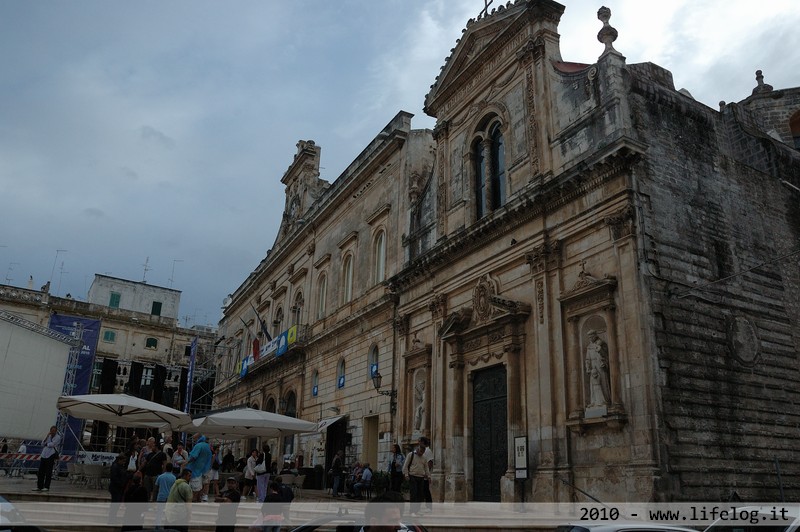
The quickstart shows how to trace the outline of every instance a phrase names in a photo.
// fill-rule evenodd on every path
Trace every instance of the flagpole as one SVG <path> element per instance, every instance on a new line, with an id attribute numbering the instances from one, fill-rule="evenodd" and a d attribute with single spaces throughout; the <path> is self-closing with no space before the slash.
<path id="1" fill-rule="evenodd" d="M 191 343 L 190 354 L 190 360 L 187 372 L 187 377 L 184 411 L 186 414 L 190 413 L 190 407 L 192 399 L 192 390 L 193 378 L 196 361 L 196 356 L 199 336 L 195 336 Z M 184 432 L 181 437 L 181 439 L 185 447 L 186 441 L 186 433 Z"/>

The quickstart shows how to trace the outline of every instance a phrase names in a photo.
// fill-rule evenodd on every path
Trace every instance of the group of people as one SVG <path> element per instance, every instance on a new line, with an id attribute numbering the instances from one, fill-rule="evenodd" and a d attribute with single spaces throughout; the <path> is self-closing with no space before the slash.
<path id="1" fill-rule="evenodd" d="M 389 491 L 397 493 L 401 492 L 403 481 L 407 480 L 409 484 L 411 504 L 411 513 L 416 514 L 432 511 L 432 496 L 430 488 L 430 482 L 434 459 L 429 439 L 423 436 L 418 439 L 417 446 L 405 456 L 399 444 L 394 445 L 388 471 L 390 478 L 390 486 Z M 346 497 L 361 499 L 363 490 L 372 484 L 373 472 L 368 464 L 355 463 L 352 469 L 348 470 L 344 464 L 344 452 L 339 450 L 333 459 L 329 473 L 332 478 L 332 497 L 340 497 L 340 491 L 343 487 L 347 490 Z M 424 509 L 421 503 L 425 503 Z"/>
<path id="2" fill-rule="evenodd" d="M 364 463 L 356 462 L 351 470 L 346 482 L 347 493 L 346 497 L 354 499 L 363 499 L 363 491 L 368 489 L 372 486 L 373 473 L 369 463 Z"/>
<path id="3" fill-rule="evenodd" d="M 134 436 L 127 453 L 119 454 L 111 468 L 109 488 L 112 501 L 112 517 L 116 517 L 119 503 L 167 502 L 166 511 L 158 516 L 159 526 L 163 521 L 175 530 L 188 530 L 191 502 L 207 501 L 212 489 L 215 502 L 239 502 L 252 494 L 261 503 L 278 503 L 284 506 L 263 505 L 262 516 L 265 525 L 287 511 L 293 496 L 293 490 L 282 482 L 268 445 L 252 450 L 249 457 L 236 462 L 230 449 L 223 457 L 218 446 L 211 446 L 202 434 L 195 434 L 190 452 L 179 442 L 173 447 L 170 436 L 158 442 L 153 436 L 144 441 Z M 390 494 L 399 494 L 404 480 L 408 480 L 411 499 L 411 513 L 416 515 L 432 510 L 430 479 L 433 466 L 433 455 L 428 437 L 420 437 L 415 448 L 405 456 L 399 444 L 395 444 L 388 471 L 390 475 Z M 373 472 L 369 463 L 357 463 L 348 471 L 344 465 L 344 453 L 340 449 L 334 458 L 329 472 L 333 478 L 332 495 L 337 498 L 341 487 L 346 488 L 348 498 L 362 499 L 364 490 L 372 486 Z M 35 491 L 48 491 L 61 439 L 54 425 L 43 441 L 43 447 Z M 235 470 L 243 472 L 242 484 L 237 476 L 228 477 L 222 490 L 219 486 L 220 472 L 229 473 Z M 223 518 L 230 512 L 235 512 L 235 506 L 220 506 L 220 523 L 230 523 L 234 520 Z M 142 508 L 128 504 L 126 508 L 126 524 L 135 521 L 135 513 Z M 285 464 L 280 473 L 298 473 L 292 464 Z M 222 524 L 216 530 L 233 530 L 233 526 Z M 123 530 L 137 528 L 126 525 Z"/>

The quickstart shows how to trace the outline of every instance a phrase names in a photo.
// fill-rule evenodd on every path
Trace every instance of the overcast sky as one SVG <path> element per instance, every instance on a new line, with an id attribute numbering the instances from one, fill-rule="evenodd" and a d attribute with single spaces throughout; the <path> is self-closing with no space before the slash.
<path id="1" fill-rule="evenodd" d="M 314 139 L 322 148 L 322 177 L 332 182 L 400 109 L 414 113 L 414 128 L 432 128 L 435 121 L 422 112 L 424 97 L 469 18 L 481 11 L 484 0 L 290 0 L 227 1 L 0 0 L 0 283 L 25 287 L 31 275 L 36 289 L 52 278 L 51 293 L 84 299 L 95 272 L 181 290 L 181 324 L 217 324 L 223 298 L 234 291 L 263 258 L 274 242 L 285 199 L 280 179 L 291 162 L 299 139 Z M 632 63 L 651 61 L 672 71 L 677 88 L 687 88 L 696 99 L 717 110 L 719 101 L 739 101 L 751 94 L 757 68 L 776 89 L 800 86 L 800 11 L 795 0 L 769 0 L 760 5 L 746 0 L 681 0 L 653 3 L 639 0 L 567 1 L 560 28 L 562 57 L 567 61 L 594 63 L 604 47 L 595 39 L 601 24 L 595 15 L 602 4 L 612 8 L 611 24 L 620 32 L 615 47 Z"/>

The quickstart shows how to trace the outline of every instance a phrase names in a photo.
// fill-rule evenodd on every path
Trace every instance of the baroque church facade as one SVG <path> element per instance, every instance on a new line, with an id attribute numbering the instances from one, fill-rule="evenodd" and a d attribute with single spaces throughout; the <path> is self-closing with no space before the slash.
<path id="1" fill-rule="evenodd" d="M 218 380 L 215 398 L 223 406 L 243 403 L 320 422 L 320 433 L 277 442 L 286 455 L 327 466 L 336 450 L 385 470 L 392 443 L 409 448 L 423 433 L 433 440 L 432 490 L 437 501 L 583 501 L 586 493 L 602 501 L 769 500 L 800 495 L 800 463 L 794 452 L 800 417 L 800 274 L 797 267 L 800 235 L 800 88 L 774 90 L 759 72 L 750 97 L 712 110 L 673 85 L 671 72 L 651 63 L 630 64 L 613 46 L 617 35 L 606 7 L 598 10 L 600 54 L 594 65 L 569 62 L 560 57 L 558 24 L 565 7 L 549 0 L 511 2 L 469 22 L 425 99 L 425 112 L 438 119 L 434 131 L 412 130 L 408 113 L 400 112 L 333 184 L 319 179 L 320 148 L 304 140 L 283 179 L 287 191 L 284 220 L 271 252 L 231 297 L 219 330 Z M 285 337 L 284 347 L 266 343 L 264 332 Z M 379 394 L 372 377 L 383 376 Z"/>

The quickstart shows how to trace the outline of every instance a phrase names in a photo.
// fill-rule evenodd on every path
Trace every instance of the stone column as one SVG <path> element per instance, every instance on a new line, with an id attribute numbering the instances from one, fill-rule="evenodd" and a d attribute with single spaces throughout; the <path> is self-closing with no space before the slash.
<path id="1" fill-rule="evenodd" d="M 622 412 L 622 403 L 620 397 L 620 383 L 619 354 L 616 335 L 616 330 L 614 314 L 614 305 L 610 305 L 602 309 L 602 314 L 606 324 L 606 331 L 608 352 L 609 382 L 610 397 L 609 412 Z"/>
<path id="2" fill-rule="evenodd" d="M 582 358 L 580 342 L 579 317 L 574 316 L 567 319 L 567 328 L 568 330 L 566 342 L 566 389 L 568 420 L 574 420 L 582 418 L 585 404 L 583 390 L 583 386 L 584 364 Z"/>
<path id="3" fill-rule="evenodd" d="M 447 411 L 446 422 L 446 430 L 449 437 L 448 445 L 451 450 L 450 457 L 450 468 L 445 480 L 445 500 L 456 502 L 465 502 L 467 498 L 464 459 L 466 455 L 464 431 L 464 368 L 463 355 L 459 352 L 454 352 L 450 357 L 450 361 L 448 365 L 448 380 L 451 384 L 447 391 L 447 401 L 450 406 Z"/>
<path id="4" fill-rule="evenodd" d="M 521 500 L 521 484 L 516 481 L 516 476 L 514 446 L 514 437 L 526 435 L 523 414 L 525 407 L 525 399 L 522 390 L 520 377 L 524 370 L 520 359 L 521 347 L 516 344 L 504 346 L 506 359 L 507 397 L 507 435 L 508 465 L 507 470 L 501 481 L 501 502 L 515 502 Z"/>
<path id="5" fill-rule="evenodd" d="M 449 404 L 447 394 L 449 373 L 446 366 L 446 343 L 438 336 L 446 311 L 446 296 L 442 294 L 434 294 L 429 303 L 428 307 L 431 313 L 431 319 L 433 326 L 433 336 L 430 371 L 428 375 L 428 392 L 427 397 L 428 407 L 425 414 L 427 426 L 431 429 L 431 442 L 434 455 L 434 465 L 431 477 L 431 493 L 434 501 L 440 502 L 444 501 L 446 496 L 445 481 L 445 473 L 453 454 L 458 454 L 450 445 L 448 439 L 450 428 L 446 422 Z"/>

